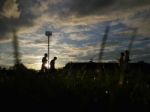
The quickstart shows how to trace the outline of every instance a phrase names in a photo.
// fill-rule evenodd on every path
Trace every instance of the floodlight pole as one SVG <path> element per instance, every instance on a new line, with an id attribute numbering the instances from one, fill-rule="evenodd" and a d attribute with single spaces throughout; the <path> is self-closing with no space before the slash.
<path id="1" fill-rule="evenodd" d="M 49 68 L 49 61 L 50 51 L 49 53 L 50 49 L 50 36 L 52 36 L 52 32 L 48 31 L 46 31 L 45 34 L 48 38 L 48 70 Z"/>

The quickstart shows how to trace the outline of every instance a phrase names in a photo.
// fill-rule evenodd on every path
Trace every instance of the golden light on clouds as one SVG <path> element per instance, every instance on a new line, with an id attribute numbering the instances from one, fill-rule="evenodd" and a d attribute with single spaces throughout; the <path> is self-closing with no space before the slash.
<path id="1" fill-rule="evenodd" d="M 43 54 L 47 52 L 47 38 L 45 35 L 45 31 L 49 30 L 53 32 L 50 42 L 50 46 L 51 58 L 58 55 L 58 59 L 56 63 L 56 67 L 60 66 L 64 66 L 68 61 L 80 61 L 84 60 L 86 61 L 93 57 L 96 60 L 99 52 L 101 40 L 103 36 L 104 31 L 105 27 L 109 24 L 111 28 L 108 44 L 106 51 L 105 59 L 110 60 L 108 55 L 115 55 L 116 58 L 118 52 L 127 46 L 126 44 L 131 33 L 131 28 L 134 27 L 138 28 L 138 39 L 144 38 L 148 39 L 150 34 L 149 29 L 150 18 L 149 14 L 150 10 L 150 5 L 148 0 L 143 0 L 138 3 L 139 0 L 132 0 L 132 2 L 129 0 L 120 0 L 122 1 L 114 0 L 90 0 L 87 2 L 83 0 L 18 0 L 6 0 L 2 5 L 2 9 L 0 9 L 0 29 L 2 29 L 0 33 L 0 46 L 2 63 L 8 63 L 9 61 L 4 60 L 5 57 L 11 54 L 12 50 L 7 46 L 11 46 L 12 30 L 13 28 L 18 30 L 17 34 L 19 39 L 20 45 L 20 52 L 22 56 L 22 62 L 30 68 L 40 69 L 41 65 L 41 59 Z M 141 46 L 143 48 L 147 48 L 149 40 L 145 41 L 138 41 L 134 42 L 139 44 L 135 47 Z M 148 59 L 148 55 L 145 55 L 145 59 Z M 135 53 L 139 52 L 136 47 Z M 146 50 L 144 53 L 146 54 Z"/>
<path id="2" fill-rule="evenodd" d="M 18 4 L 16 2 L 18 1 L 14 0 L 6 0 L 6 1 L 3 6 L 2 9 L 2 16 L 6 17 L 7 18 L 19 18 L 20 14 L 20 12 L 18 8 Z"/>

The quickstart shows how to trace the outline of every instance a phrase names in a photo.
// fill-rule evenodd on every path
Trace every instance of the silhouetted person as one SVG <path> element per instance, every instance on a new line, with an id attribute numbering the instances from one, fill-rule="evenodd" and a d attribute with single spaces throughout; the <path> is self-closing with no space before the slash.
<path id="1" fill-rule="evenodd" d="M 47 55 L 48 57 L 47 53 L 45 53 L 43 59 L 42 57 L 42 61 L 41 72 L 46 72 L 47 70 L 47 69 L 46 65 L 48 60 L 47 59 Z"/>
<path id="2" fill-rule="evenodd" d="M 120 58 L 118 59 L 120 68 L 123 68 L 124 62 L 124 56 L 125 56 L 123 52 L 120 53 Z"/>
<path id="3" fill-rule="evenodd" d="M 128 69 L 128 64 L 130 60 L 129 53 L 129 51 L 127 50 L 125 50 L 125 54 L 124 61 L 125 71 L 129 70 Z"/>
<path id="4" fill-rule="evenodd" d="M 55 66 L 55 62 L 57 59 L 57 57 L 54 57 L 50 62 L 50 70 L 51 72 L 55 72 L 56 70 Z"/>
<path id="5" fill-rule="evenodd" d="M 125 50 L 125 55 L 124 62 L 128 64 L 130 60 L 129 53 L 129 51 L 127 50 Z"/>
<path id="6" fill-rule="evenodd" d="M 90 58 L 89 62 L 92 63 L 94 63 L 92 58 L 91 60 Z"/>

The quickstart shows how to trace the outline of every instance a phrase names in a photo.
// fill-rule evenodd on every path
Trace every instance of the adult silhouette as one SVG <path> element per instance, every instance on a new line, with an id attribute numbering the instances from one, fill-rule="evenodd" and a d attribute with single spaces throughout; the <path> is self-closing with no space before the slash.
<path id="1" fill-rule="evenodd" d="M 120 58 L 118 59 L 120 68 L 123 68 L 124 60 L 124 56 L 125 56 L 123 52 L 120 53 Z"/>
<path id="2" fill-rule="evenodd" d="M 41 72 L 46 72 L 47 70 L 47 69 L 46 65 L 48 60 L 47 59 L 48 56 L 47 53 L 45 53 L 43 59 L 42 57 L 42 61 Z"/>
<path id="3" fill-rule="evenodd" d="M 51 72 L 55 72 L 56 70 L 55 66 L 55 62 L 57 59 L 57 57 L 54 57 L 50 62 L 50 70 Z"/>
<path id="4" fill-rule="evenodd" d="M 128 64 L 130 60 L 129 53 L 129 51 L 127 50 L 125 50 L 125 54 L 124 61 L 125 71 L 129 70 L 128 69 Z"/>
<path id="5" fill-rule="evenodd" d="M 129 63 L 130 59 L 129 55 L 129 51 L 127 50 L 125 50 L 125 56 L 124 61 L 127 65 Z"/>

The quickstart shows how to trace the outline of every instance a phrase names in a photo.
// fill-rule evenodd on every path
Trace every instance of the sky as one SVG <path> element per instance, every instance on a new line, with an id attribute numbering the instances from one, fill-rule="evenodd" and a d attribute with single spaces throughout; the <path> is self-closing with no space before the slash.
<path id="1" fill-rule="evenodd" d="M 131 62 L 135 62 L 144 61 L 150 63 L 150 0 L 0 0 L 0 66 L 12 66 L 14 63 L 14 58 L 13 53 L 14 51 L 12 42 L 13 40 L 13 31 L 15 31 L 18 38 L 19 44 L 19 50 L 21 62 L 29 68 L 35 69 L 39 70 L 41 66 L 41 60 L 43 56 L 47 51 L 47 43 L 48 39 L 46 35 L 45 36 L 45 31 L 52 31 L 53 34 L 50 38 L 50 59 L 57 55 L 56 68 L 65 66 L 66 63 L 71 62 L 87 62 L 91 59 L 96 62 L 98 59 L 104 32 L 107 26 L 109 26 L 109 30 L 107 42 L 105 46 L 104 53 L 102 60 L 104 62 L 116 62 L 119 57 L 121 52 L 128 49 L 129 44 L 135 28 L 137 29 L 135 40 L 134 40 L 130 54 Z"/>

